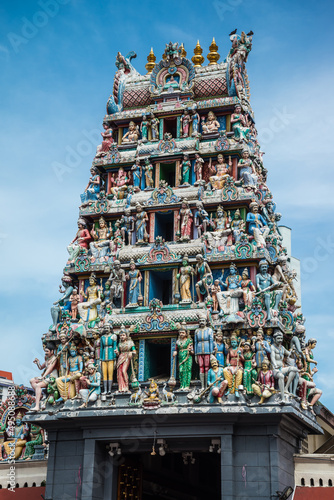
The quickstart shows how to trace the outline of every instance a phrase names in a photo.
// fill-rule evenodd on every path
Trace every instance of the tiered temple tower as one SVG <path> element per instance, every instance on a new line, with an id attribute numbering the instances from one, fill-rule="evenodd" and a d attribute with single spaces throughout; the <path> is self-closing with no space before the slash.
<path id="1" fill-rule="evenodd" d="M 219 63 L 218 46 L 213 38 L 206 67 L 199 42 L 190 61 L 183 45 L 169 42 L 159 63 L 151 49 L 144 76 L 131 65 L 136 53 L 116 57 L 117 70 L 103 123 L 102 142 L 98 147 L 87 186 L 81 197 L 78 231 L 68 248 L 69 260 L 65 266 L 60 299 L 51 307 L 52 324 L 43 337 L 46 356 L 46 374 L 42 380 L 32 379 L 37 401 L 36 411 L 25 417 L 47 428 L 50 445 L 46 499 L 129 499 L 164 498 L 201 499 L 274 498 L 277 492 L 293 485 L 293 456 L 306 433 L 319 431 L 312 408 L 321 393 L 312 381 L 314 341 L 306 343 L 304 321 L 294 284 L 296 273 L 291 268 L 278 223 L 281 217 L 266 182 L 267 172 L 263 162 L 252 110 L 246 64 L 252 45 L 252 33 L 230 34 L 232 46 L 225 61 Z M 47 390 L 48 402 L 40 402 L 41 390 Z"/>

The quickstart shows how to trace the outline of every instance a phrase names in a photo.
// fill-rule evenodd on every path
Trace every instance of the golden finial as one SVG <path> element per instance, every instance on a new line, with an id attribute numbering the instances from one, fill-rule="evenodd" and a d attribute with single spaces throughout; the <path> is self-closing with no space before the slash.
<path id="1" fill-rule="evenodd" d="M 182 58 L 187 56 L 187 53 L 184 47 L 184 46 L 183 42 L 180 47 L 181 49 L 181 56 Z"/>
<path id="2" fill-rule="evenodd" d="M 147 74 L 153 73 L 152 72 L 152 71 L 155 65 L 156 57 L 154 54 L 153 49 L 152 47 L 151 50 L 147 58 L 147 63 L 145 66 L 145 67 L 147 70 Z"/>
<path id="3" fill-rule="evenodd" d="M 200 45 L 199 41 L 198 39 L 196 46 L 194 50 L 194 55 L 192 58 L 192 62 L 194 63 L 194 67 L 201 67 L 203 63 L 205 60 L 203 56 L 202 55 L 203 50 Z"/>
<path id="4" fill-rule="evenodd" d="M 215 38 L 213 38 L 212 42 L 209 48 L 210 51 L 207 57 L 210 62 L 209 61 L 209 65 L 215 65 L 220 58 L 220 56 L 217 51 L 218 51 L 218 47 L 215 41 Z"/>

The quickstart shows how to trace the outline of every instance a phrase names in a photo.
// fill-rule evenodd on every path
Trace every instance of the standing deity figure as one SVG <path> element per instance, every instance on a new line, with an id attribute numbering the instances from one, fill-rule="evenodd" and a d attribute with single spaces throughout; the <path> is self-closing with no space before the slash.
<path id="1" fill-rule="evenodd" d="M 188 154 L 184 154 L 183 160 L 181 166 L 181 175 L 180 177 L 181 185 L 189 185 L 191 169 L 191 163 L 189 159 L 189 155 Z"/>
<path id="2" fill-rule="evenodd" d="M 135 223 L 136 235 L 136 243 L 141 244 L 147 243 L 148 239 L 148 234 L 146 229 L 146 225 L 148 220 L 148 216 L 144 209 L 143 208 L 140 203 L 136 203 L 136 210 L 137 212 L 135 217 L 136 217 Z"/>
<path id="3" fill-rule="evenodd" d="M 278 226 L 277 227 L 277 222 L 280 221 L 281 217 L 282 217 L 281 213 L 275 212 L 275 205 L 272 200 L 271 198 L 267 199 L 264 199 L 264 207 L 262 208 L 262 212 L 263 216 L 267 223 L 270 229 L 270 234 L 276 235 L 281 242 L 282 239 L 282 235 Z"/>
<path id="4" fill-rule="evenodd" d="M 211 299 L 209 286 L 210 287 L 213 281 L 212 277 L 212 273 L 210 268 L 208 264 L 202 255 L 198 254 L 196 257 L 196 262 L 195 275 L 199 274 L 199 279 L 196 284 L 196 289 L 198 302 L 202 301 L 201 300 L 201 295 L 205 296 L 206 295 Z"/>
<path id="5" fill-rule="evenodd" d="M 41 377 L 35 377 L 30 380 L 30 383 L 35 392 L 35 406 L 30 410 L 35 411 L 40 411 L 40 401 L 42 397 L 42 389 L 47 388 L 51 377 L 57 378 L 58 375 L 57 370 L 57 358 L 55 355 L 55 345 L 51 342 L 47 342 L 44 348 L 45 356 L 45 360 L 42 365 L 39 360 L 35 358 L 34 362 L 40 370 L 43 370 Z"/>
<path id="6" fill-rule="evenodd" d="M 83 194 L 80 195 L 82 205 L 87 205 L 94 201 L 96 201 L 100 192 L 100 177 L 98 174 L 98 169 L 92 166 L 90 170 L 91 176 Z"/>
<path id="7" fill-rule="evenodd" d="M 202 128 L 203 134 L 207 134 L 214 133 L 218 132 L 220 125 L 213 111 L 209 111 L 206 121 L 204 117 L 202 117 Z"/>
<path id="8" fill-rule="evenodd" d="M 224 341 L 222 330 L 219 328 L 216 333 L 214 339 L 215 337 L 214 348 L 214 354 L 220 367 L 224 368 L 225 364 L 225 360 L 228 353 L 228 350 Z"/>
<path id="9" fill-rule="evenodd" d="M 179 334 L 175 349 L 173 355 L 175 358 L 178 354 L 178 365 L 179 371 L 180 389 L 189 390 L 191 379 L 192 367 L 193 359 L 192 357 L 194 353 L 193 343 L 192 339 L 189 334 L 186 323 L 182 322 L 181 326 L 179 329 Z"/>
<path id="10" fill-rule="evenodd" d="M 138 299 L 141 295 L 141 286 L 142 276 L 140 270 L 137 269 L 135 263 L 133 259 L 131 259 L 130 264 L 130 271 L 126 275 L 126 279 L 129 280 L 128 301 L 127 306 L 138 306 Z"/>
<path id="11" fill-rule="evenodd" d="M 242 287 L 243 296 L 243 300 L 245 305 L 245 309 L 250 309 L 252 305 L 253 300 L 256 289 L 249 277 L 249 273 L 247 268 L 245 268 L 242 273 L 242 279 L 240 283 L 241 289 Z"/>
<path id="12" fill-rule="evenodd" d="M 243 219 L 241 218 L 239 209 L 237 209 L 234 214 L 234 216 L 231 222 L 231 226 L 234 242 L 234 243 L 238 243 L 239 242 L 241 237 L 244 233 L 245 229 L 245 223 Z"/>
<path id="13" fill-rule="evenodd" d="M 261 292 L 261 294 L 264 298 L 264 304 L 266 309 L 267 315 L 267 320 L 270 321 L 271 319 L 271 309 L 278 311 L 278 306 L 281 300 L 282 296 L 282 291 L 271 290 L 277 288 L 277 284 L 273 279 L 273 278 L 268 272 L 268 262 L 264 259 L 259 262 L 259 271 L 256 277 L 256 287 L 258 292 Z M 271 308 L 272 301 L 274 306 Z"/>
<path id="14" fill-rule="evenodd" d="M 61 281 L 61 285 L 59 287 L 59 291 L 62 295 L 61 298 L 54 302 L 51 308 L 51 315 L 53 323 L 49 330 L 55 333 L 57 325 L 61 320 L 63 310 L 64 311 L 71 311 L 71 303 L 70 298 L 72 294 L 74 289 L 72 279 L 68 274 L 64 274 Z M 63 290 L 62 285 L 64 288 Z"/>
<path id="15" fill-rule="evenodd" d="M 303 384 L 304 387 L 304 391 L 302 391 L 304 398 L 305 403 L 313 410 L 314 404 L 318 401 L 322 394 L 322 391 L 315 386 L 313 379 L 314 374 L 318 371 L 317 366 L 316 368 L 317 363 L 314 359 L 313 350 L 316 346 L 318 340 L 312 338 L 308 340 L 306 349 L 305 350 L 306 366 L 306 370 L 301 374 L 301 378 L 307 383 Z M 313 369 L 311 367 L 311 363 L 315 365 Z M 307 401 L 307 398 L 311 398 L 310 402 Z"/>
<path id="16" fill-rule="evenodd" d="M 197 186 L 199 182 L 202 181 L 203 177 L 203 171 L 204 161 L 197 152 L 195 155 L 195 157 L 194 170 L 196 178 L 195 186 L 196 184 Z"/>
<path id="17" fill-rule="evenodd" d="M 135 161 L 135 163 L 131 168 L 132 173 L 133 177 L 133 184 L 135 191 L 139 191 L 141 189 L 142 169 L 141 165 L 140 164 L 140 160 L 138 157 Z"/>
<path id="18" fill-rule="evenodd" d="M 92 259 L 93 263 L 96 259 L 105 258 L 107 254 L 109 247 L 109 241 L 112 234 L 111 228 L 108 228 L 107 224 L 104 218 L 100 217 L 98 227 L 93 227 L 91 231 L 91 236 L 93 237 L 94 241 L 89 244 L 92 255 L 91 261 Z"/>
<path id="19" fill-rule="evenodd" d="M 279 329 L 275 329 L 273 336 L 273 343 L 271 347 L 271 362 L 273 369 L 273 374 L 274 378 L 278 380 L 278 385 L 281 396 L 282 404 L 286 403 L 286 393 L 289 393 L 288 389 L 298 373 L 298 368 L 292 365 L 284 366 L 284 357 L 290 358 L 290 351 L 286 350 L 282 344 L 283 342 L 283 334 Z M 286 383 L 284 383 L 286 377 Z"/>
<path id="20" fill-rule="evenodd" d="M 90 402 L 94 403 L 98 398 L 101 392 L 101 387 L 100 389 L 101 381 L 101 374 L 97 371 L 97 367 L 92 363 L 88 363 L 87 366 L 88 376 L 85 377 L 86 381 L 87 388 L 78 390 L 83 402 L 83 404 L 78 408 L 83 408 L 87 407 L 89 401 Z"/>
<path id="21" fill-rule="evenodd" d="M 140 131 L 142 136 L 142 140 L 143 142 L 147 142 L 148 138 L 148 131 L 150 124 L 145 114 L 143 114 L 142 121 L 140 125 Z"/>
<path id="22" fill-rule="evenodd" d="M 158 141 L 159 139 L 159 127 L 160 121 L 159 119 L 155 117 L 153 113 L 151 113 L 151 120 L 150 118 L 151 129 L 152 141 Z"/>
<path id="23" fill-rule="evenodd" d="M 110 148 L 114 142 L 112 135 L 113 134 L 113 130 L 110 123 L 104 122 L 102 125 L 104 129 L 104 132 L 100 133 L 103 139 L 102 143 L 97 148 L 95 158 L 100 158 L 106 156 L 109 151 Z"/>
<path id="24" fill-rule="evenodd" d="M 222 270 L 222 274 L 220 280 L 220 285 L 227 289 L 226 291 L 222 291 L 217 294 L 217 296 L 220 308 L 225 315 L 233 315 L 234 319 L 238 320 L 236 315 L 239 311 L 239 299 L 243 294 L 241 287 L 241 283 L 242 279 L 238 272 L 237 268 L 233 262 L 229 268 L 229 274 L 224 281 L 224 270 Z"/>
<path id="25" fill-rule="evenodd" d="M 121 218 L 120 221 L 120 226 L 123 243 L 126 245 L 131 245 L 132 235 L 134 231 L 134 218 L 135 217 L 131 216 L 131 212 L 130 208 L 125 208 L 124 213 Z"/>
<path id="26" fill-rule="evenodd" d="M 229 164 L 226 163 L 222 154 L 218 154 L 217 159 L 218 162 L 216 166 L 212 165 L 212 158 L 210 158 L 208 166 L 210 173 L 213 174 L 209 178 L 211 186 L 213 190 L 222 189 L 224 186 L 226 180 L 229 176 L 232 166 L 232 161 L 230 156 L 229 159 Z"/>
<path id="27" fill-rule="evenodd" d="M 179 221 L 180 233 L 180 239 L 183 241 L 189 241 L 191 238 L 191 231 L 192 227 L 193 215 L 191 209 L 189 208 L 189 204 L 187 201 L 183 201 L 182 204 L 181 208 L 177 217 L 178 221 Z"/>
<path id="28" fill-rule="evenodd" d="M 269 369 L 269 362 L 268 358 L 263 358 L 263 359 L 260 371 L 259 370 L 257 381 L 252 384 L 253 393 L 260 397 L 260 400 L 258 404 L 262 404 L 275 392 L 274 385 L 274 380 L 273 371 Z"/>
<path id="29" fill-rule="evenodd" d="M 68 345 L 69 341 L 66 333 L 62 332 L 59 335 L 60 343 L 57 348 L 57 351 L 56 356 L 58 359 L 58 375 L 63 377 L 66 373 L 67 369 L 68 351 L 69 347 Z"/>
<path id="30" fill-rule="evenodd" d="M 243 375 L 243 385 L 248 395 L 253 393 L 252 385 L 257 381 L 257 376 L 256 363 L 254 353 L 251 348 L 251 343 L 247 341 L 243 343 L 244 370 Z"/>
<path id="31" fill-rule="evenodd" d="M 288 300 L 289 304 L 294 304 L 298 299 L 296 291 L 293 282 L 294 279 L 296 279 L 296 270 L 291 270 L 288 264 L 288 259 L 287 255 L 283 254 L 278 256 L 277 261 L 274 272 L 272 276 L 275 283 L 277 283 L 282 291 L 282 302 Z"/>
<path id="32" fill-rule="evenodd" d="M 22 455 L 23 449 L 26 446 L 29 435 L 29 429 L 28 425 L 22 422 L 23 414 L 20 410 L 15 416 L 15 425 L 11 425 L 6 428 L 7 440 L 1 445 L 0 452 L 1 457 L 2 455 L 2 451 L 4 450 L 7 456 L 6 460 L 10 463 L 14 463 L 14 461 L 19 459 Z M 11 419 L 10 422 L 12 424 L 13 422 Z M 4 458 L 0 458 L 1 461 Z"/>
<path id="33" fill-rule="evenodd" d="M 195 221 L 195 227 L 197 228 L 198 238 L 201 238 L 202 234 L 206 234 L 208 226 L 210 222 L 209 216 L 207 211 L 204 209 L 203 202 L 199 201 L 196 202 Z"/>
<path id="34" fill-rule="evenodd" d="M 264 359 L 270 357 L 271 353 L 271 349 L 270 345 L 267 340 L 264 340 L 264 338 L 263 329 L 260 327 L 257 332 L 256 336 L 255 347 L 255 358 L 258 369 L 259 370 L 262 366 Z"/>
<path id="35" fill-rule="evenodd" d="M 242 113 L 241 107 L 238 103 L 235 107 L 234 112 L 231 116 L 232 129 L 234 133 L 234 138 L 237 142 L 242 141 L 248 142 L 248 136 L 250 132 L 250 124 L 248 123 L 248 119 L 246 115 Z"/>
<path id="36" fill-rule="evenodd" d="M 75 288 L 74 288 L 69 300 L 70 300 L 71 306 L 71 318 L 74 323 L 77 319 L 78 311 L 78 305 L 80 302 L 80 297 L 77 289 Z"/>
<path id="37" fill-rule="evenodd" d="M 91 236 L 87 228 L 87 225 L 84 219 L 80 218 L 77 223 L 78 227 L 78 230 L 75 237 L 67 248 L 69 255 L 69 263 L 74 263 L 80 252 L 82 250 L 86 252 L 88 249 L 89 243 L 91 240 Z"/>
<path id="38" fill-rule="evenodd" d="M 218 312 L 218 308 L 219 304 L 217 296 L 218 293 L 221 292 L 221 289 L 218 278 L 217 280 L 216 278 L 210 288 L 211 295 L 212 301 L 212 312 Z"/>
<path id="39" fill-rule="evenodd" d="M 145 173 L 145 189 L 153 189 L 154 184 L 153 175 L 153 166 L 150 162 L 148 158 L 145 159 L 145 164 L 143 168 Z"/>
<path id="40" fill-rule="evenodd" d="M 139 133 L 138 126 L 132 121 L 130 121 L 128 131 L 126 132 L 122 138 L 122 143 L 130 143 L 137 142 L 139 137 Z"/>
<path id="41" fill-rule="evenodd" d="M 122 325 L 119 335 L 119 343 L 116 352 L 118 356 L 117 363 L 117 369 L 118 393 L 129 392 L 129 387 L 128 370 L 133 356 L 136 355 L 135 345 L 129 335 L 129 332 Z M 133 370 L 131 375 L 134 376 Z"/>
<path id="42" fill-rule="evenodd" d="M 187 138 L 185 137 L 189 137 L 189 128 L 191 120 L 191 118 L 187 109 L 185 109 L 183 114 L 180 119 L 182 128 L 182 137 Z"/>
<path id="43" fill-rule="evenodd" d="M 97 284 L 97 280 L 96 276 L 93 272 L 89 278 L 89 285 L 86 290 L 81 292 L 81 294 L 86 301 L 82 302 L 78 305 L 78 311 L 80 318 L 80 323 L 95 321 L 98 317 L 98 310 L 97 306 L 101 304 L 101 292 L 100 288 Z"/>
<path id="44" fill-rule="evenodd" d="M 192 119 L 192 136 L 195 137 L 198 135 L 199 131 L 199 129 L 200 117 L 195 108 L 192 111 L 191 121 Z"/>
<path id="45" fill-rule="evenodd" d="M 187 302 L 190 303 L 192 302 L 191 285 L 191 281 L 192 277 L 195 273 L 193 267 L 189 265 L 189 260 L 187 256 L 184 256 L 182 260 L 182 264 L 177 275 L 177 279 L 179 279 L 180 289 L 181 301 L 185 303 Z"/>
<path id="46" fill-rule="evenodd" d="M 239 174 L 239 178 L 242 183 L 243 187 L 256 187 L 257 183 L 257 176 L 254 164 L 250 158 L 249 150 L 244 150 L 242 154 L 242 159 L 239 160 L 238 165 Z"/>
<path id="47" fill-rule="evenodd" d="M 246 222 L 248 222 L 248 233 L 253 236 L 258 248 L 265 248 L 266 244 L 266 238 L 269 233 L 269 228 L 266 222 L 263 217 L 259 213 L 259 205 L 255 202 L 251 202 L 249 206 L 251 212 L 247 213 Z"/>
<path id="48" fill-rule="evenodd" d="M 115 260 L 111 266 L 111 271 L 109 276 L 108 281 L 111 285 L 110 286 L 110 303 L 117 308 L 121 308 L 123 306 L 124 288 L 124 284 L 126 280 L 125 271 L 121 268 L 121 264 L 119 260 Z"/>
<path id="49" fill-rule="evenodd" d="M 213 332 L 212 328 L 206 326 L 206 319 L 202 317 L 199 320 L 199 328 L 195 329 L 194 343 L 195 361 L 199 364 L 200 372 L 200 378 L 202 390 L 207 387 L 207 377 L 210 366 L 210 357 L 214 350 L 214 341 Z"/>
<path id="50" fill-rule="evenodd" d="M 67 361 L 66 373 L 62 376 L 59 376 L 56 380 L 57 387 L 59 392 L 60 396 L 56 401 L 56 403 L 60 403 L 68 399 L 72 399 L 79 395 L 80 383 L 80 379 L 82 375 L 83 369 L 83 361 L 81 356 L 77 352 L 77 348 L 75 344 L 71 343 L 69 347 L 69 355 Z"/>
<path id="51" fill-rule="evenodd" d="M 100 353 L 101 343 L 99 329 L 93 329 L 92 336 L 93 334 L 93 341 L 89 348 L 90 352 L 90 356 L 93 360 L 98 372 L 101 374 L 101 368 Z"/>
<path id="52" fill-rule="evenodd" d="M 222 403 L 222 397 L 226 391 L 228 386 L 228 382 L 224 378 L 224 371 L 223 367 L 219 366 L 217 359 L 213 356 L 211 359 L 211 367 L 208 372 L 207 383 L 211 387 L 209 395 L 209 402 L 214 403 L 217 398 L 218 403 Z"/>
<path id="53" fill-rule="evenodd" d="M 116 358 L 117 348 L 117 338 L 116 334 L 114 334 L 112 326 L 109 322 L 103 326 L 102 335 L 100 339 L 100 357 L 101 369 L 103 377 L 103 395 L 109 393 L 110 395 L 112 389 L 113 379 L 114 366 Z"/>
<path id="54" fill-rule="evenodd" d="M 224 376 L 228 383 L 229 392 L 239 398 L 239 393 L 238 391 L 239 387 L 242 383 L 243 371 L 244 359 L 243 355 L 243 351 L 238 345 L 237 338 L 234 336 L 231 337 L 231 342 L 226 359 L 227 366 L 224 369 Z"/>

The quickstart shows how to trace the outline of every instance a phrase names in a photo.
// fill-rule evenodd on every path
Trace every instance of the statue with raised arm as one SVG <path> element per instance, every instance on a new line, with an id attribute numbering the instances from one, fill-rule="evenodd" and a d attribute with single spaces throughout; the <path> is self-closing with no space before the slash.
<path id="1" fill-rule="evenodd" d="M 277 284 L 273 278 L 268 272 L 269 267 L 267 261 L 264 259 L 259 262 L 259 271 L 256 277 L 256 287 L 259 295 L 263 295 L 264 303 L 267 315 L 267 320 L 270 321 L 271 319 L 271 309 L 278 311 L 278 306 L 281 300 L 283 291 L 276 291 Z M 274 302 L 272 309 L 271 307 L 272 299 Z"/>
<path id="2" fill-rule="evenodd" d="M 30 380 L 30 383 L 35 392 L 35 406 L 30 411 L 40 411 L 40 401 L 42 397 L 42 389 L 47 388 L 51 377 L 57 378 L 58 375 L 56 367 L 57 367 L 57 358 L 55 354 L 55 346 L 53 342 L 47 342 L 44 349 L 45 355 L 45 360 L 42 365 L 39 360 L 35 358 L 34 362 L 40 370 L 43 370 L 41 377 L 35 377 Z"/>
<path id="3" fill-rule="evenodd" d="M 251 202 L 249 206 L 251 212 L 247 213 L 246 222 L 248 222 L 248 233 L 253 236 L 258 248 L 266 248 L 266 238 L 269 233 L 269 228 L 266 221 L 264 219 L 259 213 L 259 205 L 255 202 Z"/>
<path id="4" fill-rule="evenodd" d="M 72 293 L 74 289 L 72 279 L 68 274 L 64 274 L 61 281 L 61 285 L 59 286 L 59 290 L 62 295 L 61 298 L 54 302 L 51 308 L 51 315 L 53 323 L 51 327 L 50 326 L 50 331 L 55 332 L 57 324 L 61 321 L 62 311 L 71 311 L 71 303 L 70 298 Z M 62 285 L 64 288 L 63 290 Z"/>

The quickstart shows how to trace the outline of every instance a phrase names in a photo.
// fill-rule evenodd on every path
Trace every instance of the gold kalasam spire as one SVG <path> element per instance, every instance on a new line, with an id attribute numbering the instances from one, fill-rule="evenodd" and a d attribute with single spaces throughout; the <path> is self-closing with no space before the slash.
<path id="1" fill-rule="evenodd" d="M 182 58 L 187 56 L 187 53 L 184 47 L 184 46 L 183 42 L 180 47 L 181 49 L 181 56 Z"/>
<path id="2" fill-rule="evenodd" d="M 210 62 L 209 63 L 209 65 L 215 65 L 220 58 L 220 56 L 217 51 L 218 51 L 218 47 L 215 41 L 215 38 L 213 38 L 212 42 L 209 48 L 210 51 L 208 55 L 207 54 L 207 58 Z"/>
<path id="3" fill-rule="evenodd" d="M 202 55 L 203 50 L 200 45 L 199 41 L 198 39 L 196 46 L 194 50 L 194 55 L 192 58 L 192 62 L 194 63 L 194 67 L 201 67 L 203 63 L 205 60 L 203 56 Z"/>
<path id="4" fill-rule="evenodd" d="M 156 56 L 154 55 L 153 48 L 151 48 L 151 50 L 147 58 L 147 63 L 145 66 L 146 70 L 147 68 L 147 73 L 150 74 L 155 66 Z"/>

